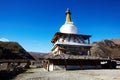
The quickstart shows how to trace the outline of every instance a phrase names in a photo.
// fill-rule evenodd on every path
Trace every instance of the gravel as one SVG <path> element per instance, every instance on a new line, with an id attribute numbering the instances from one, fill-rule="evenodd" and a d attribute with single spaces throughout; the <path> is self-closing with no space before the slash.
<path id="1" fill-rule="evenodd" d="M 29 69 L 25 72 L 21 74 L 20 74 L 13 79 L 14 80 L 120 80 L 120 69 L 112 69 L 110 70 L 111 69 L 106 69 L 90 70 L 72 70 L 64 71 L 66 70 L 53 71 L 49 72 L 45 70 L 42 68 L 37 68 L 35 69 Z"/>

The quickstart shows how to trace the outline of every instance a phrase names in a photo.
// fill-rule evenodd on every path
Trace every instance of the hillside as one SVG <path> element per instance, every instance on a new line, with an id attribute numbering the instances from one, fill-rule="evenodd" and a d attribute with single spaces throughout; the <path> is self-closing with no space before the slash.
<path id="1" fill-rule="evenodd" d="M 111 39 L 111 41 L 112 41 L 116 44 L 120 45 L 120 39 Z"/>
<path id="2" fill-rule="evenodd" d="M 0 42 L 0 59 L 37 59 L 35 60 L 43 59 L 46 55 L 50 54 L 48 53 L 32 52 L 28 52 L 20 45 L 16 42 Z M 97 42 L 92 43 L 91 54 L 93 56 L 102 57 L 113 58 L 117 59 L 119 58 L 120 60 L 120 39 L 113 39 L 109 40 L 105 40 Z"/>
<path id="3" fill-rule="evenodd" d="M 103 57 L 110 58 L 118 59 L 119 58 L 120 60 L 120 39 L 113 39 L 111 40 L 105 40 L 98 42 L 96 42 L 92 43 L 91 54 L 93 56 Z"/>
<path id="4" fill-rule="evenodd" d="M 33 57 L 34 57 L 35 60 L 44 59 L 45 56 L 49 54 L 50 53 L 46 53 L 36 52 L 29 52 L 29 54 Z"/>
<path id="5" fill-rule="evenodd" d="M 24 48 L 21 48 L 23 47 L 16 42 L 0 42 L 0 59 L 35 59 L 27 52 L 26 52 Z"/>

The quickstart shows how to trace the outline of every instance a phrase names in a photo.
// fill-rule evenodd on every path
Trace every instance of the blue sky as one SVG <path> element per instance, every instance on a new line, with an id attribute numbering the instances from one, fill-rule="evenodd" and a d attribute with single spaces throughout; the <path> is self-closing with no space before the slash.
<path id="1" fill-rule="evenodd" d="M 59 32 L 59 28 L 65 23 L 65 12 L 67 8 L 70 8 L 72 15 L 72 20 L 77 27 L 78 29 L 78 33 L 81 34 L 92 35 L 91 39 L 92 43 L 94 41 L 99 41 L 105 39 L 120 38 L 120 0 L 0 0 L 0 39 L 3 38 L 5 38 L 11 41 L 13 41 L 17 42 L 24 47 L 27 51 L 46 52 L 50 52 L 52 46 L 51 41 L 51 40 L 53 36 L 56 32 Z"/>

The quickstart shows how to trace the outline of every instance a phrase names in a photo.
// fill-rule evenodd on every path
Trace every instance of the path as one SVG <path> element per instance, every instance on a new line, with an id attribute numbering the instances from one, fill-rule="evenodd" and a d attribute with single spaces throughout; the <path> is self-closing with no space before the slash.
<path id="1" fill-rule="evenodd" d="M 49 72 L 45 70 L 42 68 L 38 68 L 36 69 L 30 69 L 24 73 L 18 75 L 14 80 L 120 80 L 120 69 L 110 70 L 100 70 L 102 69 L 98 70 L 78 70 L 62 71 L 55 71 Z"/>

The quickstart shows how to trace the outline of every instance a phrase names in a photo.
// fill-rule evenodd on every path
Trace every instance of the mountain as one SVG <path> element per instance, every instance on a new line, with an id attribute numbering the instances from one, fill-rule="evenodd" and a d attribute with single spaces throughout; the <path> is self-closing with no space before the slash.
<path id="1" fill-rule="evenodd" d="M 34 56 L 35 61 L 36 60 L 44 59 L 45 56 L 49 54 L 50 53 L 46 53 L 36 52 L 28 52 L 33 58 Z"/>
<path id="2" fill-rule="evenodd" d="M 120 59 L 120 39 L 113 39 L 109 40 L 105 40 L 97 42 L 92 43 L 91 54 L 93 56 L 102 57 L 107 58 Z"/>
<path id="3" fill-rule="evenodd" d="M 16 42 L 0 42 L 0 59 L 34 59 L 21 45 Z"/>
<path id="4" fill-rule="evenodd" d="M 120 45 L 120 39 L 111 39 L 111 41 L 112 41 L 116 44 Z"/>
<path id="5" fill-rule="evenodd" d="M 49 55 L 49 53 L 33 52 L 27 52 L 21 45 L 16 42 L 0 42 L 0 59 L 36 59 L 34 60 L 44 59 L 46 55 Z M 92 45 L 91 52 L 91 56 L 103 57 L 107 58 L 120 59 L 120 39 L 112 39 L 110 40 L 104 40 L 97 42 L 93 42 Z"/>

